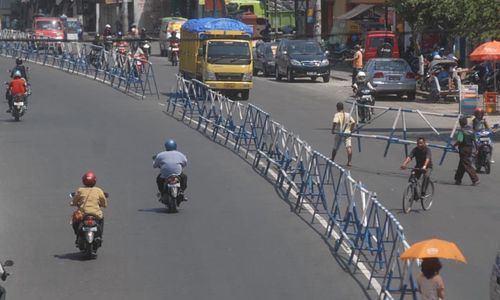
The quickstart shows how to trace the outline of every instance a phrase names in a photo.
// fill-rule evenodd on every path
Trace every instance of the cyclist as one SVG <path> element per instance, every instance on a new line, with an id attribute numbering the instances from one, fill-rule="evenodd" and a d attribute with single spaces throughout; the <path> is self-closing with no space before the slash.
<path id="1" fill-rule="evenodd" d="M 432 157 L 430 148 L 426 145 L 426 141 L 424 137 L 419 137 L 417 140 L 417 147 L 413 148 L 409 155 L 403 162 L 400 169 L 406 169 L 407 166 L 412 159 L 415 158 L 416 163 L 414 168 L 419 170 L 415 170 L 415 176 L 419 179 L 423 172 L 424 176 L 422 183 L 422 196 L 424 196 L 426 192 L 430 176 L 432 169 Z"/>

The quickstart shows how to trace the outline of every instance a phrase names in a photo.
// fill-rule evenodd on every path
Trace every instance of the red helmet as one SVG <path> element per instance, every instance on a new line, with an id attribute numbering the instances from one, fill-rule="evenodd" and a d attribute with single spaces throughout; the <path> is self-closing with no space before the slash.
<path id="1" fill-rule="evenodd" d="M 91 171 L 87 171 L 82 177 L 82 181 L 84 185 L 88 187 L 92 187 L 95 186 L 96 182 L 96 178 L 95 174 Z"/>
<path id="2" fill-rule="evenodd" d="M 482 117 L 484 116 L 484 112 L 482 108 L 478 107 L 476 108 L 475 108 L 474 112 L 474 116 L 478 117 Z"/>

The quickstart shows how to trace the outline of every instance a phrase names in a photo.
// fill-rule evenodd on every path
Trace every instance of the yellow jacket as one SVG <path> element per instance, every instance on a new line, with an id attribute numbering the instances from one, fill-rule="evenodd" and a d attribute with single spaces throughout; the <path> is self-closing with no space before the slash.
<path id="1" fill-rule="evenodd" d="M 95 187 L 83 187 L 78 189 L 70 204 L 72 206 L 78 206 L 81 211 L 85 214 L 92 214 L 102 219 L 103 217 L 103 211 L 100 209 L 107 207 L 107 200 L 101 188 Z"/>

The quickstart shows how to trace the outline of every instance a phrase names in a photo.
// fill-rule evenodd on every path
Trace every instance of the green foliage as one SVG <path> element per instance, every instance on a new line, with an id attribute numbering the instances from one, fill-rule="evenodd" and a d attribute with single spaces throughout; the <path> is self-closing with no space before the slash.
<path id="1" fill-rule="evenodd" d="M 473 40 L 485 39 L 489 38 L 494 39 L 500 39 L 500 0 L 391 0 L 391 4 L 402 17 L 412 28 L 412 32 L 421 32 L 431 25 L 436 30 L 441 30 L 450 33 L 451 36 L 460 36 L 470 38 Z"/>

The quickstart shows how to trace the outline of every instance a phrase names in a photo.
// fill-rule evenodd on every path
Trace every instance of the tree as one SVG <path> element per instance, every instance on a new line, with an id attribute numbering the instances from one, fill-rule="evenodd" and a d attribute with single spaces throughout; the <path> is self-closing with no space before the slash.
<path id="1" fill-rule="evenodd" d="M 391 4 L 402 17 L 410 25 L 412 33 L 412 37 L 416 39 L 417 34 L 429 30 L 429 23 L 437 31 L 441 31 L 447 33 L 449 38 L 458 37 L 464 37 L 476 42 L 482 39 L 491 39 L 500 38 L 500 0 L 441 0 L 437 1 L 433 0 L 391 0 Z"/>

